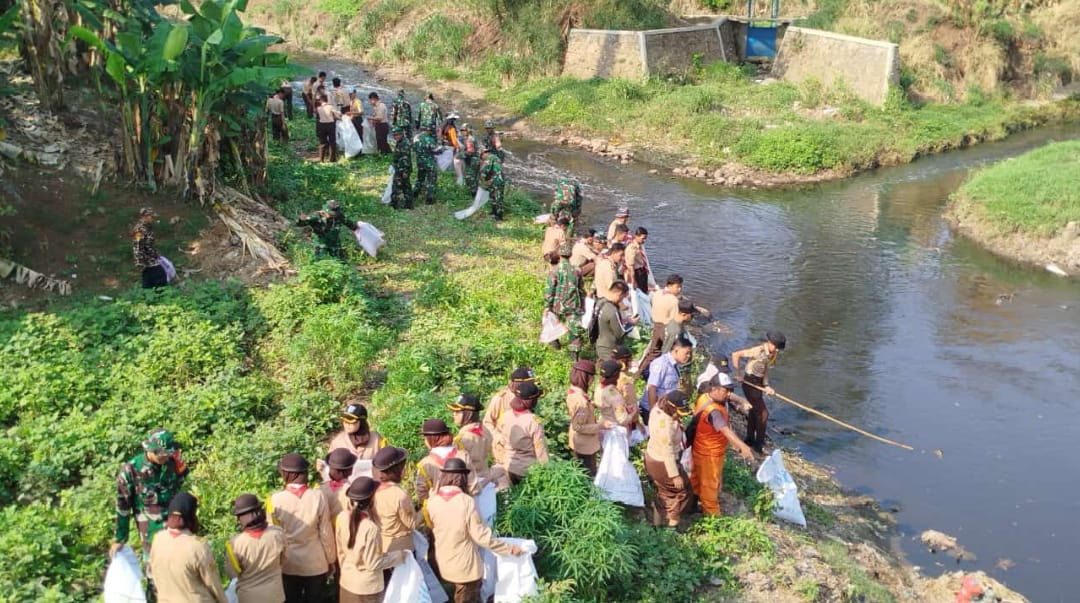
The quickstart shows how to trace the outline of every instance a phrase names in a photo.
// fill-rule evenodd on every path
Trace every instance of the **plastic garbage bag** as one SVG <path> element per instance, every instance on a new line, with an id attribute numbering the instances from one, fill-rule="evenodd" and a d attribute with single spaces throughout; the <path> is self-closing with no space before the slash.
<path id="1" fill-rule="evenodd" d="M 454 157 L 454 151 L 453 147 L 446 147 L 435 153 L 436 163 L 440 171 L 447 171 L 452 168 Z"/>
<path id="2" fill-rule="evenodd" d="M 777 503 L 773 514 L 778 518 L 805 527 L 806 521 L 798 497 L 797 486 L 784 464 L 780 450 L 774 450 L 758 469 L 756 475 L 757 482 L 768 485 L 772 492 Z"/>
<path id="3" fill-rule="evenodd" d="M 602 496 L 606 499 L 636 507 L 644 507 L 643 493 L 639 477 L 629 458 L 629 447 L 627 429 L 621 426 L 616 426 L 604 432 L 602 443 L 603 450 L 594 483 L 601 491 Z"/>
<path id="4" fill-rule="evenodd" d="M 415 558 L 421 570 L 432 603 L 447 603 L 449 598 L 430 565 L 428 556 L 430 548 L 426 537 L 418 531 L 413 531 L 413 542 L 415 554 Z M 390 599 L 384 597 L 384 601 L 390 602 Z"/>
<path id="5" fill-rule="evenodd" d="M 142 575 L 137 556 L 129 546 L 123 546 L 115 555 L 109 564 L 104 580 L 104 603 L 145 603 L 146 599 L 142 583 Z"/>
<path id="6" fill-rule="evenodd" d="M 385 589 L 384 602 L 389 603 L 404 602 L 431 603 L 432 600 L 420 566 L 416 559 L 411 555 L 406 555 L 404 563 L 394 568 L 393 574 Z"/>
<path id="7" fill-rule="evenodd" d="M 366 116 L 362 121 L 362 129 L 363 131 L 361 136 L 362 142 L 362 154 L 375 154 L 377 151 L 377 141 L 375 129 Z"/>
<path id="8" fill-rule="evenodd" d="M 232 578 L 225 590 L 225 595 L 227 603 L 239 603 L 237 588 L 238 588 L 238 578 Z"/>
<path id="9" fill-rule="evenodd" d="M 365 222 L 359 222 L 354 234 L 360 247 L 369 255 L 374 258 L 379 248 L 385 244 L 384 234 L 372 225 Z"/>
<path id="10" fill-rule="evenodd" d="M 488 549 L 481 549 L 481 554 L 484 564 L 484 574 L 481 591 L 481 601 L 488 601 L 495 593 L 498 575 L 497 556 Z"/>
<path id="11" fill-rule="evenodd" d="M 719 370 L 711 361 L 702 373 L 697 377 L 695 385 L 699 390 L 702 384 L 710 381 L 719 374 Z"/>
<path id="12" fill-rule="evenodd" d="M 456 182 L 458 186 L 464 186 L 464 164 L 462 159 L 455 157 L 453 163 L 456 176 Z"/>
<path id="13" fill-rule="evenodd" d="M 594 297 L 586 297 L 584 307 L 584 312 L 582 316 L 581 323 L 582 327 L 587 331 L 589 330 L 594 316 L 595 304 L 596 302 Z"/>
<path id="14" fill-rule="evenodd" d="M 648 440 L 649 433 L 646 425 L 639 424 L 636 429 L 630 432 L 628 439 L 629 446 L 632 447 L 645 442 Z"/>
<path id="15" fill-rule="evenodd" d="M 164 256 L 159 256 L 158 259 L 159 263 L 166 272 L 167 282 L 170 283 L 177 278 L 177 272 L 173 263 Z"/>
<path id="16" fill-rule="evenodd" d="M 358 133 L 350 119 L 341 119 L 336 122 L 336 133 L 338 146 L 343 150 L 346 157 L 351 158 L 357 156 L 362 152 L 363 144 Z"/>
<path id="17" fill-rule="evenodd" d="M 534 219 L 534 224 L 548 224 L 551 220 L 551 215 L 552 214 L 548 213 L 537 215 Z"/>
<path id="18" fill-rule="evenodd" d="M 393 188 L 393 183 L 395 171 L 393 166 L 388 167 L 388 175 L 389 173 L 388 181 L 380 201 L 381 204 L 387 205 L 392 202 Z"/>
<path id="19" fill-rule="evenodd" d="M 687 474 L 691 473 L 693 465 L 692 458 L 692 448 L 685 448 L 681 454 L 679 463 Z"/>
<path id="20" fill-rule="evenodd" d="M 489 528 L 494 526 L 494 522 L 496 515 L 497 506 L 496 493 L 496 485 L 492 482 L 488 482 L 481 490 L 475 498 L 477 510 L 484 522 Z"/>
<path id="21" fill-rule="evenodd" d="M 635 287 L 632 292 L 631 300 L 633 311 L 639 318 L 638 326 L 653 327 L 653 322 L 651 316 L 651 297 Z"/>
<path id="22" fill-rule="evenodd" d="M 473 204 L 467 208 L 454 213 L 454 217 L 459 220 L 463 220 L 471 216 L 485 204 L 489 200 L 490 194 L 488 190 L 483 188 L 478 188 Z"/>
<path id="23" fill-rule="evenodd" d="M 542 318 L 542 328 L 539 341 L 545 344 L 553 342 L 557 340 L 564 335 L 569 332 L 568 328 L 560 322 L 554 314 L 548 311 L 545 311 Z"/>
<path id="24" fill-rule="evenodd" d="M 495 590 L 495 603 L 518 603 L 528 597 L 538 593 L 536 581 L 538 577 L 531 557 L 538 551 L 535 542 L 531 540 L 511 538 L 500 539 L 518 547 L 522 550 L 522 555 L 518 556 L 497 555 L 497 570 L 498 578 Z"/>

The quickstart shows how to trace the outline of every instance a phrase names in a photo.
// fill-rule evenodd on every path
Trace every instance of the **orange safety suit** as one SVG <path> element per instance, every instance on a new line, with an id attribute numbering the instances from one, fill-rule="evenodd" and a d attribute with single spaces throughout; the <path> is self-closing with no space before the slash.
<path id="1" fill-rule="evenodd" d="M 713 401 L 707 393 L 699 397 L 697 405 L 698 416 L 692 446 L 692 464 L 690 478 L 692 490 L 699 499 L 703 512 L 708 515 L 720 515 L 719 494 L 722 486 L 723 470 L 728 443 L 727 437 L 722 433 L 714 429 L 707 419 L 713 410 L 721 412 L 726 424 L 729 416 L 725 405 Z"/>

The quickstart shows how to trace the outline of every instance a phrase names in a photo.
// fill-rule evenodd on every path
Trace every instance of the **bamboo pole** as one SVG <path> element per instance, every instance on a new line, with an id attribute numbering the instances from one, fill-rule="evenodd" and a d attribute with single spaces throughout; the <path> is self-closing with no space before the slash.
<path id="1" fill-rule="evenodd" d="M 899 447 L 913 452 L 914 448 L 905 444 L 873 434 L 851 425 L 815 409 L 800 403 L 788 397 L 778 393 L 772 394 L 779 399 L 806 411 L 830 421 L 841 426 L 877 441 Z M 765 388 L 743 381 L 743 385 L 748 385 L 765 393 Z"/>

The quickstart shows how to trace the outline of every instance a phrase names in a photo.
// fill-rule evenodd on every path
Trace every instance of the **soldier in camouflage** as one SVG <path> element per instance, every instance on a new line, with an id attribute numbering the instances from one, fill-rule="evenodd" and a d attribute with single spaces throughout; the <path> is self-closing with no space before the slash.
<path id="1" fill-rule="evenodd" d="M 458 153 L 458 157 L 462 162 L 465 185 L 471 196 L 475 196 L 478 186 L 478 174 L 481 162 L 480 156 L 481 151 L 476 138 L 472 134 L 470 126 L 466 123 L 461 126 L 462 136 L 460 140 L 460 147 Z"/>
<path id="2" fill-rule="evenodd" d="M 429 93 L 425 99 L 420 103 L 417 113 L 417 119 L 418 129 L 422 130 L 426 127 L 430 128 L 432 132 L 438 132 L 439 125 L 443 120 L 443 115 L 439 106 L 434 99 L 433 94 Z"/>
<path id="3" fill-rule="evenodd" d="M 502 220 L 504 216 L 504 195 L 505 181 L 501 159 L 497 153 L 484 151 L 482 155 L 483 165 L 479 172 L 479 176 L 490 195 L 491 212 L 496 221 Z"/>
<path id="4" fill-rule="evenodd" d="M 562 179 L 556 187 L 555 200 L 552 205 L 552 211 L 553 217 L 567 217 L 570 222 L 568 233 L 573 233 L 575 222 L 581 211 L 582 201 L 581 187 L 579 182 L 573 178 L 566 177 Z M 560 216 L 555 216 L 557 209 Z"/>
<path id="5" fill-rule="evenodd" d="M 411 105 L 406 99 L 404 90 L 400 90 L 392 105 L 390 119 L 392 127 L 401 128 L 407 139 L 412 139 L 413 119 Z"/>
<path id="6" fill-rule="evenodd" d="M 413 209 L 413 193 L 410 181 L 412 169 L 412 146 L 406 136 L 403 128 L 395 127 L 393 131 L 393 137 L 395 141 L 393 160 L 394 173 L 392 191 L 392 207 L 399 209 Z"/>
<path id="7" fill-rule="evenodd" d="M 337 258 L 344 258 L 344 251 L 342 247 L 338 229 L 341 225 L 353 231 L 358 227 L 358 222 L 347 218 L 336 200 L 330 200 L 323 209 L 299 218 L 297 222 L 298 226 L 310 226 L 319 241 L 315 246 L 315 254 L 317 258 L 327 255 Z"/>
<path id="8" fill-rule="evenodd" d="M 497 154 L 500 160 L 505 160 L 505 153 L 502 146 L 500 137 L 495 132 L 495 123 L 491 120 L 487 120 L 485 124 L 485 135 L 483 141 L 483 145 L 484 151 Z"/>
<path id="9" fill-rule="evenodd" d="M 421 132 L 416 138 L 413 145 L 416 157 L 417 176 L 414 195 L 415 199 L 422 199 L 424 203 L 432 205 L 435 201 L 437 186 L 437 176 L 438 172 L 436 164 L 435 154 L 438 143 L 433 134 L 433 129 L 428 125 L 421 125 Z"/>
<path id="10" fill-rule="evenodd" d="M 153 536 L 164 527 L 165 517 L 170 500 L 180 491 L 188 470 L 180 455 L 180 447 L 170 432 L 164 429 L 157 429 L 150 433 L 142 445 L 143 452 L 135 456 L 122 466 L 117 477 L 117 490 L 114 541 L 110 548 L 110 556 L 115 555 L 129 539 L 131 521 L 133 517 L 140 536 L 143 562 L 147 561 Z M 153 592 L 152 585 L 147 591 Z"/>
<path id="11" fill-rule="evenodd" d="M 168 281 L 165 269 L 160 263 L 158 250 L 156 248 L 153 225 L 157 213 L 151 208 L 141 208 L 139 220 L 132 230 L 132 247 L 135 264 L 142 272 L 142 288 L 153 288 L 166 286 Z"/>
<path id="12" fill-rule="evenodd" d="M 581 348 L 582 332 L 581 320 L 584 312 L 584 302 L 585 298 L 583 278 L 579 270 L 569 263 L 569 259 L 572 254 L 573 243 L 567 240 L 559 247 L 560 262 L 549 270 L 544 293 L 544 310 L 553 313 L 569 330 L 570 343 L 568 347 L 576 361 Z"/>

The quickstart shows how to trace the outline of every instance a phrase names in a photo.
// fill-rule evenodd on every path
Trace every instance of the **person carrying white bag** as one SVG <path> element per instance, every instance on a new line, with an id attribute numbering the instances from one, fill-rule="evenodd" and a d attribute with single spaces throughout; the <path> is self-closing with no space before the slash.
<path id="1" fill-rule="evenodd" d="M 350 507 L 337 515 L 335 532 L 338 564 L 340 569 L 339 587 L 340 603 L 381 603 L 385 588 L 383 570 L 406 562 L 413 557 L 408 551 L 383 552 L 380 528 L 370 514 L 371 501 L 379 483 L 368 477 L 360 477 L 351 484 L 346 492 Z"/>
<path id="2" fill-rule="evenodd" d="M 494 597 L 495 603 L 518 603 L 531 596 L 538 594 L 537 580 L 538 576 L 531 557 L 539 550 L 533 540 L 508 538 L 503 541 L 521 550 L 521 554 L 513 556 L 497 555 L 497 569 L 498 579 L 495 586 Z"/>
<path id="3" fill-rule="evenodd" d="M 104 603 L 146 603 L 146 598 L 142 583 L 142 574 L 137 556 L 129 546 L 125 545 L 114 554 L 106 572 L 104 580 Z"/>
<path id="4" fill-rule="evenodd" d="M 428 512 L 431 519 L 436 561 L 443 579 L 454 586 L 453 601 L 479 601 L 484 577 L 484 563 L 480 548 L 486 548 L 498 555 L 521 555 L 523 551 L 520 547 L 495 538 L 480 516 L 473 498 L 467 493 L 469 468 L 461 458 L 451 458 L 446 461 L 439 478 L 438 488 L 432 493 L 428 501 Z"/>

